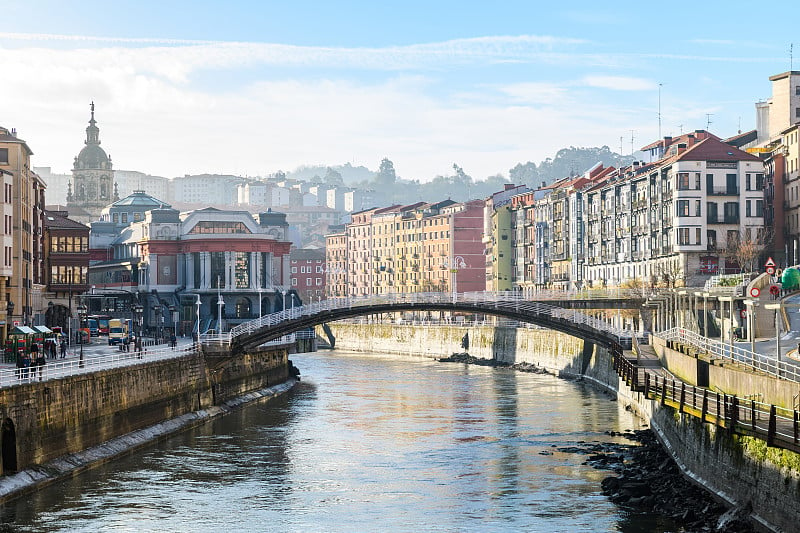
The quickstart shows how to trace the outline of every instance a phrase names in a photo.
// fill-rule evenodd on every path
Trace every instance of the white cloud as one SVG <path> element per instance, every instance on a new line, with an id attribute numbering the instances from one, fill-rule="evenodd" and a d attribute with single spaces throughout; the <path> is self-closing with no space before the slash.
<path id="1" fill-rule="evenodd" d="M 598 75 L 591 75 L 583 78 L 582 83 L 587 86 L 591 87 L 615 90 L 624 91 L 647 91 L 657 89 L 657 84 L 652 81 L 639 78 L 620 76 Z"/>
<path id="2" fill-rule="evenodd" d="M 375 168 L 383 156 L 391 158 L 402 177 L 427 180 L 438 174 L 449 173 L 455 161 L 476 178 L 507 171 L 518 162 L 543 159 L 565 145 L 608 145 L 609 131 L 627 131 L 636 118 L 627 101 L 623 110 L 596 102 L 587 110 L 585 94 L 573 94 L 588 88 L 648 83 L 634 78 L 592 76 L 580 81 L 499 83 L 451 83 L 444 74 L 439 78 L 416 75 L 386 77 L 385 73 L 368 82 L 342 71 L 335 77 L 321 77 L 312 66 L 342 65 L 379 71 L 400 66 L 449 66 L 458 61 L 492 63 L 498 60 L 558 57 L 549 48 L 579 44 L 575 40 L 525 36 L 470 39 L 383 49 L 327 49 L 241 43 L 199 43 L 135 47 L 91 47 L 79 39 L 80 49 L 29 47 L 2 50 L 5 78 L 15 82 L 0 85 L 4 127 L 16 127 L 35 153 L 34 164 L 66 172 L 82 145 L 90 100 L 95 100 L 103 147 L 112 155 L 115 167 L 171 177 L 190 173 L 213 172 L 255 175 L 290 169 L 305 163 L 339 164 L 349 161 Z M 299 77 L 275 79 L 262 65 L 304 65 Z M 202 86 L 196 79 L 201 70 L 226 79 L 240 77 L 255 81 L 226 83 L 224 91 L 206 79 Z"/>

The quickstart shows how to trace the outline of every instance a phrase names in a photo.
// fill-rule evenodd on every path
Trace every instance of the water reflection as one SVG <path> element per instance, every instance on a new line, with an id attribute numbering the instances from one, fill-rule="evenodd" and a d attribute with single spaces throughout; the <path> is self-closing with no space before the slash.
<path id="1" fill-rule="evenodd" d="M 647 517 L 625 515 L 600 494 L 599 480 L 606 475 L 581 464 L 585 457 L 556 450 L 582 441 L 613 440 L 604 433 L 637 427 L 636 419 L 602 394 L 586 386 L 546 376 L 388 356 L 322 353 L 292 356 L 305 380 L 284 397 L 249 407 L 141 451 L 134 456 L 110 463 L 2 507 L 2 522 L 19 531 L 101 531 L 106 530 L 191 531 L 460 531 L 464 530 L 499 531 L 665 531 Z"/>

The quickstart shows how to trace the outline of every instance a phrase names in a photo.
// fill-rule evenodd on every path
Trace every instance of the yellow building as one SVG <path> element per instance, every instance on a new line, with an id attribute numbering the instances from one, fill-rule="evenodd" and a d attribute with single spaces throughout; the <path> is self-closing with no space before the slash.
<path id="1" fill-rule="evenodd" d="M 43 268 L 45 259 L 43 222 L 46 184 L 33 172 L 30 159 L 32 152 L 26 142 L 18 138 L 15 131 L 0 127 L 0 172 L 3 178 L 4 190 L 3 215 L 4 219 L 3 248 L 3 259 L 0 263 L 0 296 L 7 302 L 0 305 L 0 316 L 4 316 L 3 340 L 7 334 L 9 324 L 33 324 L 34 314 L 42 312 Z"/>

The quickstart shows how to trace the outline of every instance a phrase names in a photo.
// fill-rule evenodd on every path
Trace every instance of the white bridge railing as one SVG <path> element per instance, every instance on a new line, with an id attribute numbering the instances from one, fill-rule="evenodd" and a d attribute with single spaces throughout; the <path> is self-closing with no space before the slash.
<path id="1" fill-rule="evenodd" d="M 394 305 L 431 303 L 454 304 L 458 303 L 474 305 L 485 308 L 486 314 L 491 314 L 491 308 L 517 312 L 530 316 L 549 317 L 567 321 L 610 334 L 620 340 L 631 338 L 632 334 L 629 330 L 617 328 L 605 321 L 589 316 L 581 311 L 566 309 L 527 299 L 520 293 L 512 291 L 501 291 L 497 292 L 471 292 L 454 294 L 439 292 L 417 293 L 398 293 L 329 299 L 283 310 L 235 326 L 227 333 L 205 336 L 201 336 L 201 342 L 212 342 L 226 343 L 239 336 L 252 333 L 260 329 L 303 317 L 336 310 L 365 308 L 383 304 Z M 621 291 L 605 292 L 607 298 L 620 298 L 629 293 Z M 560 291 L 552 291 L 552 299 L 564 299 L 566 292 Z M 641 291 L 634 291 L 637 295 L 641 298 Z"/>

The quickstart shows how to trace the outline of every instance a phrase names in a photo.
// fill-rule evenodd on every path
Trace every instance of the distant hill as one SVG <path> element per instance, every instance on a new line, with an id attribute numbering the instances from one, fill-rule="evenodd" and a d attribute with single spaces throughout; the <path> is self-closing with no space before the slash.
<path id="1" fill-rule="evenodd" d="M 476 180 L 455 163 L 451 175 L 434 177 L 428 181 L 408 180 L 395 175 L 393 164 L 389 159 L 383 159 L 379 171 L 374 171 L 362 166 L 353 167 L 350 163 L 332 166 L 312 165 L 300 167 L 286 174 L 287 178 L 338 185 L 343 185 L 371 191 L 375 207 L 396 204 L 408 204 L 418 201 L 438 201 L 450 198 L 456 201 L 483 198 L 503 189 L 504 183 L 525 184 L 534 189 L 566 177 L 582 174 L 599 162 L 606 166 L 623 167 L 635 160 L 632 156 L 622 156 L 611 151 L 608 146 L 585 148 L 570 147 L 559 150 L 553 158 L 548 158 L 537 164 L 532 162 L 520 163 L 510 169 L 508 178 L 500 174 L 488 177 L 482 180 Z"/>
<path id="2" fill-rule="evenodd" d="M 376 172 L 363 166 L 358 166 L 354 167 L 349 162 L 343 165 L 327 166 L 318 165 L 308 166 L 302 166 L 290 172 L 285 173 L 287 178 L 309 181 L 316 177 L 323 180 L 329 173 L 329 168 L 341 175 L 342 180 L 345 185 L 352 185 L 358 183 L 372 180 Z"/>
<path id="3" fill-rule="evenodd" d="M 524 183 L 533 188 L 540 188 L 543 183 L 548 184 L 562 178 L 581 174 L 599 162 L 606 166 L 613 166 L 617 168 L 629 165 L 635 159 L 631 156 L 622 156 L 610 150 L 608 146 L 603 147 L 581 148 L 572 147 L 560 149 L 553 158 L 548 158 L 538 164 L 531 162 L 518 164 L 509 171 L 510 180 L 516 184 Z"/>

